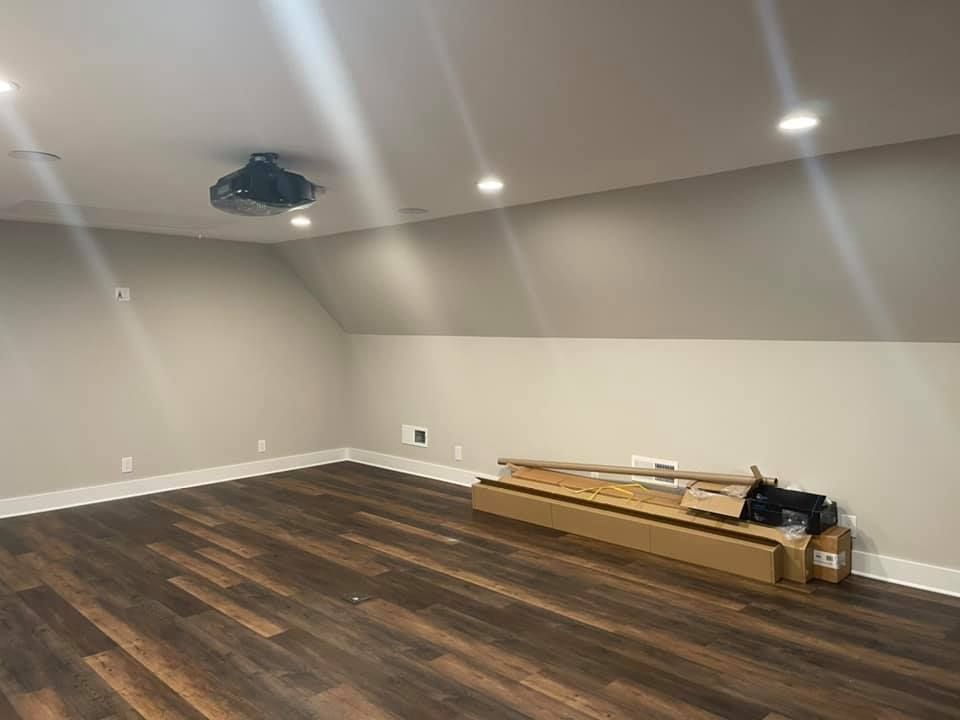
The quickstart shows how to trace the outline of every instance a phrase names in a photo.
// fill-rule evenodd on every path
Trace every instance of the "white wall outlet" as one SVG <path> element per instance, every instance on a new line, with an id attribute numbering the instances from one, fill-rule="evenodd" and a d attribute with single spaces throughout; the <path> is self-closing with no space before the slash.
<path id="1" fill-rule="evenodd" d="M 401 438 L 401 443 L 421 447 L 428 447 L 428 432 L 427 428 L 410 425 L 402 425 Z"/>
<path id="2" fill-rule="evenodd" d="M 121 473 L 129 473 L 133 472 L 133 456 L 121 457 Z"/>
<path id="3" fill-rule="evenodd" d="M 462 445 L 454 445 L 454 460 L 458 462 L 463 460 L 463 449 Z"/>
<path id="4" fill-rule="evenodd" d="M 649 469 L 653 471 L 657 469 L 663 469 L 678 470 L 678 465 L 677 461 L 654 458 L 634 454 L 631 457 L 631 467 Z M 634 482 L 640 482 L 674 488 L 679 487 L 679 481 L 675 479 L 659 478 L 655 475 L 654 471 L 647 475 L 630 476 Z"/>
<path id="5" fill-rule="evenodd" d="M 838 525 L 849 528 L 851 533 L 851 538 L 857 538 L 857 517 L 854 515 L 844 514 L 840 514 L 838 520 Z"/>
<path id="6" fill-rule="evenodd" d="M 266 453 L 266 440 L 260 439 L 257 444 L 257 453 Z"/>
<path id="7" fill-rule="evenodd" d="M 115 299 L 119 302 L 130 302 L 131 296 L 130 288 L 124 287 L 116 287 L 115 290 Z"/>

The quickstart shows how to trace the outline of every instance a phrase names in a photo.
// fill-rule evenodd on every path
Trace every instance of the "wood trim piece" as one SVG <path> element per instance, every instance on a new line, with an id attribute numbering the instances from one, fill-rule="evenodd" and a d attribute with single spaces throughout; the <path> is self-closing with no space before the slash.
<path id="1" fill-rule="evenodd" d="M 581 472 L 591 472 L 637 476 L 651 476 L 699 481 L 704 481 L 753 486 L 758 480 L 752 475 L 726 474 L 691 471 L 658 469 L 654 471 L 647 468 L 637 468 L 625 466 L 607 465 L 600 465 L 555 461 L 536 460 L 512 458 L 498 458 L 498 464 L 503 465 L 531 468 L 563 470 Z"/>

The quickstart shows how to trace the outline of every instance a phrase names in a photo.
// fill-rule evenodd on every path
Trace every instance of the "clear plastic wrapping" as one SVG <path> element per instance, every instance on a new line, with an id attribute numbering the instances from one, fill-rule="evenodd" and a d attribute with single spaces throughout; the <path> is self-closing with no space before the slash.
<path id="1" fill-rule="evenodd" d="M 750 488 L 745 485 L 729 485 L 717 491 L 709 491 L 694 487 L 688 487 L 686 492 L 697 499 L 706 499 L 718 495 L 722 495 L 739 498 L 745 498 Z"/>

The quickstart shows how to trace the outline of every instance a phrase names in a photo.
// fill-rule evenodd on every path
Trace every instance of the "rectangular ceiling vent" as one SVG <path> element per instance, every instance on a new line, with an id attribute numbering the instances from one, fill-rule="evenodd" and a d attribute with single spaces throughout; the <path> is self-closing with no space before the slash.
<path id="1" fill-rule="evenodd" d="M 641 482 L 666 487 L 675 488 L 679 487 L 679 481 L 675 479 L 659 477 L 654 472 L 659 469 L 674 470 L 678 469 L 678 461 L 660 459 L 637 455 L 632 455 L 631 462 L 631 467 L 638 468 L 648 469 L 652 472 L 648 474 L 630 476 L 633 482 Z"/>

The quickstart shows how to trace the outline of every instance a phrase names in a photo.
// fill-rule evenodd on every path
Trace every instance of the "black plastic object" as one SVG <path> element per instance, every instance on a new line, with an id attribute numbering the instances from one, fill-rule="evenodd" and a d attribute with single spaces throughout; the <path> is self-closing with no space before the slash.
<path id="1" fill-rule="evenodd" d="M 278 156 L 274 153 L 256 153 L 251 155 L 248 164 L 243 168 L 221 178 L 210 189 L 210 200 L 213 207 L 228 213 L 246 216 L 268 216 L 308 207 L 315 202 L 317 193 L 324 193 L 324 188 L 315 185 L 301 175 L 283 169 L 277 164 Z"/>
<path id="2" fill-rule="evenodd" d="M 747 517 L 751 520 L 764 524 L 778 526 L 793 524 L 803 524 L 808 534 L 816 535 L 837 524 L 837 507 L 835 503 L 828 503 L 826 496 L 799 491 L 789 490 L 764 485 L 757 489 L 756 494 L 747 500 Z"/>

